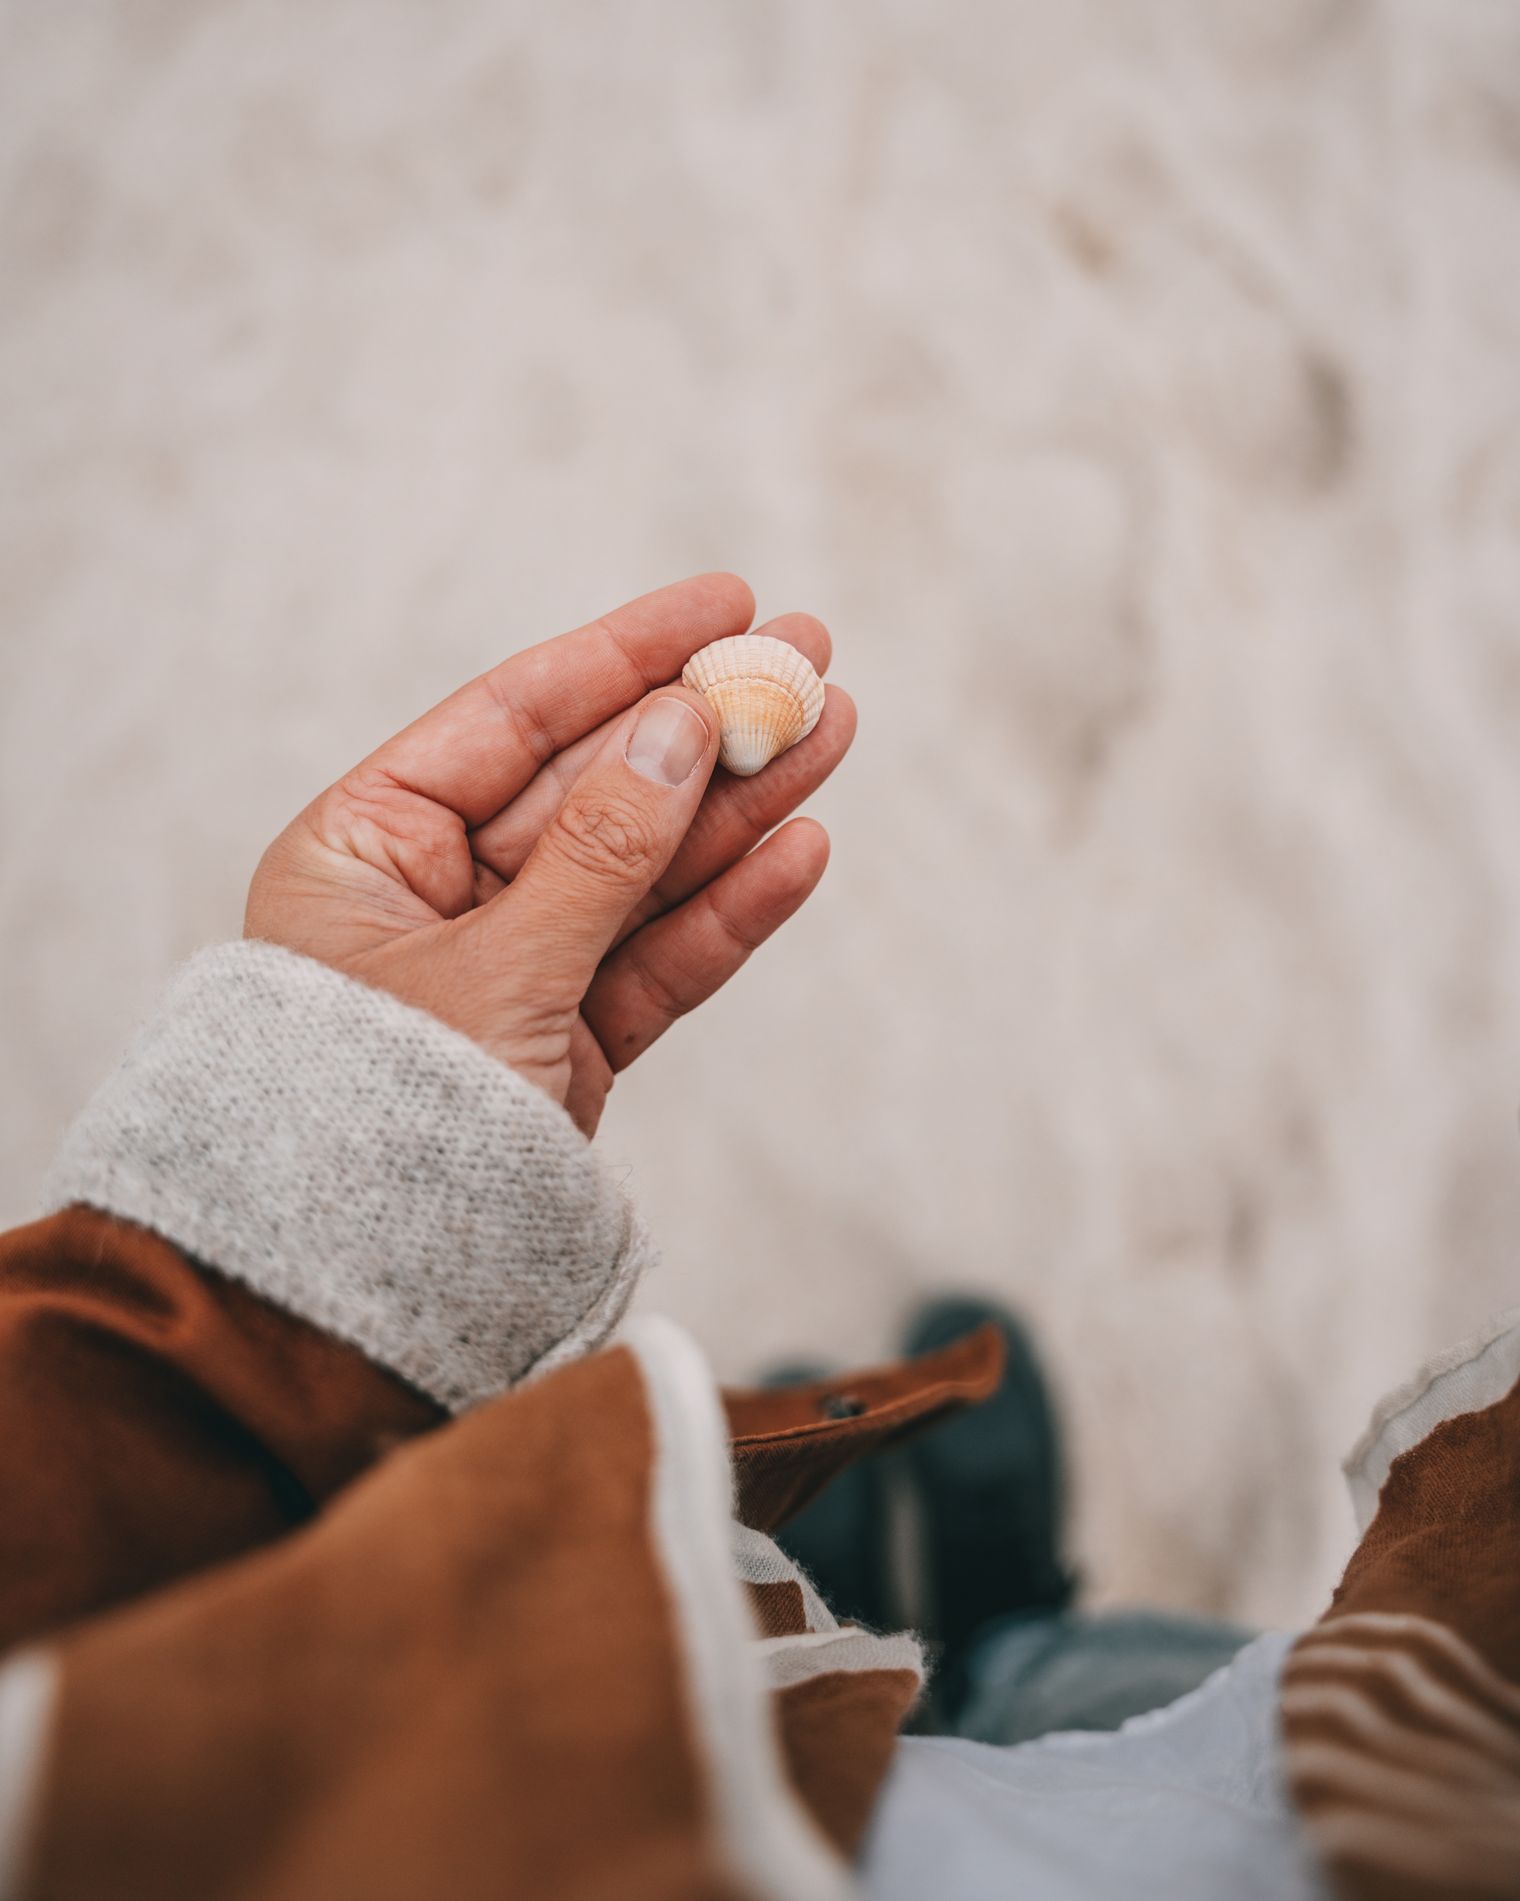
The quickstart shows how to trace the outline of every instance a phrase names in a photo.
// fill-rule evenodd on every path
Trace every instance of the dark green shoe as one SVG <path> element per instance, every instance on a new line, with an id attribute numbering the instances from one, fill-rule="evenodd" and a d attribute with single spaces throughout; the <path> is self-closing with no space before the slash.
<path id="1" fill-rule="evenodd" d="M 1074 1582 L 1062 1559 L 1064 1500 L 1059 1428 L 1030 1337 L 1010 1312 L 971 1297 L 943 1297 L 920 1308 L 908 1325 L 901 1350 L 911 1356 L 942 1347 L 990 1320 L 1003 1334 L 1007 1361 L 998 1387 L 988 1400 L 923 1432 L 899 1449 L 854 1463 L 777 1535 L 778 1544 L 804 1568 L 838 1618 L 880 1629 L 913 1627 L 926 1637 L 939 1660 L 936 1704 L 953 1707 L 960 1694 L 964 1658 L 978 1631 L 997 1618 L 1062 1609 L 1073 1596 Z M 770 1374 L 766 1384 L 785 1385 L 825 1378 L 829 1369 L 801 1364 Z"/>
<path id="2" fill-rule="evenodd" d="M 902 1448 L 892 1459 L 909 1485 L 917 1563 L 920 1628 L 942 1647 L 941 1698 L 953 1707 L 959 1696 L 966 1653 L 978 1632 L 996 1618 L 1061 1610 L 1073 1596 L 1074 1580 L 1063 1560 L 1064 1485 L 1059 1427 L 1030 1336 L 1010 1313 L 992 1303 L 968 1297 L 944 1297 L 923 1306 L 909 1323 L 901 1350 L 915 1355 L 943 1346 L 991 1320 L 1003 1334 L 1008 1357 L 1000 1384 L 989 1400 L 949 1419 Z"/>

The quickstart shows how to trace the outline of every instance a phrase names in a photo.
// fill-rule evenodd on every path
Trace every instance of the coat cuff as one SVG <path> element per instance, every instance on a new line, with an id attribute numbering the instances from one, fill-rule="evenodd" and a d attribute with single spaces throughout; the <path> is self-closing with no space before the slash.
<path id="1" fill-rule="evenodd" d="M 1465 1414 L 1484 1411 L 1500 1402 L 1520 1381 L 1520 1308 L 1512 1308 L 1490 1319 L 1476 1335 L 1430 1359 L 1413 1378 L 1383 1397 L 1360 1440 L 1343 1462 L 1359 1532 L 1366 1533 L 1378 1509 L 1381 1493 L 1395 1460 L 1423 1442 L 1445 1421 Z"/>
<path id="2" fill-rule="evenodd" d="M 640 1221 L 561 1106 L 438 1019 L 304 957 L 263 942 L 239 942 L 202 952 L 183 967 L 123 1061 L 70 1128 L 46 1186 L 49 1209 L 82 1202 L 150 1229 L 289 1312 L 349 1342 L 452 1411 L 478 1403 L 542 1368 L 594 1347 L 613 1329 L 654 1250 Z"/>

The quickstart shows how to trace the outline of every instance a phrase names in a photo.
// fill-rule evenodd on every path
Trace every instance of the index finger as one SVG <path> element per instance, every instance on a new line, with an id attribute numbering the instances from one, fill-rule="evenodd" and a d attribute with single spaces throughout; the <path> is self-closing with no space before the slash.
<path id="1" fill-rule="evenodd" d="M 469 825 L 480 824 L 507 803 L 556 752 L 678 675 L 686 660 L 706 643 L 747 630 L 754 615 L 754 596 L 739 576 L 714 571 L 651 592 L 578 629 L 520 652 L 468 683 L 372 753 L 358 770 L 379 774 L 458 813 Z"/>
<path id="2" fill-rule="evenodd" d="M 608 721 L 557 753 L 512 800 L 471 833 L 471 848 L 475 857 L 506 881 L 515 876 L 579 776 L 597 754 L 613 722 Z M 807 614 L 791 613 L 772 619 L 754 631 L 779 638 L 803 652 L 820 676 L 827 671 L 832 651 L 830 636 L 822 623 Z M 725 773 L 707 803 L 748 802 L 754 795 L 745 791 L 749 781 L 730 779 Z M 767 774 L 767 786 L 776 784 L 776 774 Z"/>

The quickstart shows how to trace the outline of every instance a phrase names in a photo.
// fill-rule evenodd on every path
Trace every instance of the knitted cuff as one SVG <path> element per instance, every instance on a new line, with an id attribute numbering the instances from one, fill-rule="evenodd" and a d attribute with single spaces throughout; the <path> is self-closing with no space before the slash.
<path id="1" fill-rule="evenodd" d="M 542 1366 L 593 1348 L 612 1330 L 653 1251 L 645 1230 L 564 1110 L 540 1090 L 435 1018 L 294 953 L 262 942 L 237 942 L 202 952 L 183 967 L 123 1061 L 69 1129 L 46 1187 L 49 1209 L 84 1202 L 149 1228 L 293 1314 L 353 1344 L 452 1411 L 483 1401 Z"/>

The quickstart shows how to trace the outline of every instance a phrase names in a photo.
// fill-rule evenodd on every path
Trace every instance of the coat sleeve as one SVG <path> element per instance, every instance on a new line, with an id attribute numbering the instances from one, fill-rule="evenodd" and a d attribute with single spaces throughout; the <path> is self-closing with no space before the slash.
<path id="1" fill-rule="evenodd" d="M 67 1135 L 48 1185 L 49 1216 L 0 1240 L 0 1650 L 247 1549 L 298 1523 L 388 1447 L 598 1343 L 613 1327 L 651 1250 L 631 1210 L 558 1104 L 435 1019 L 301 957 L 262 943 L 238 943 L 202 953 L 180 972 L 160 1007 Z"/>
<path id="2" fill-rule="evenodd" d="M 75 1207 L 0 1238 L 0 1650 L 248 1549 L 303 1521 L 321 1502 L 390 1445 L 437 1422 L 443 1409 L 358 1352 L 189 1260 L 162 1238 L 94 1210 Z"/>

